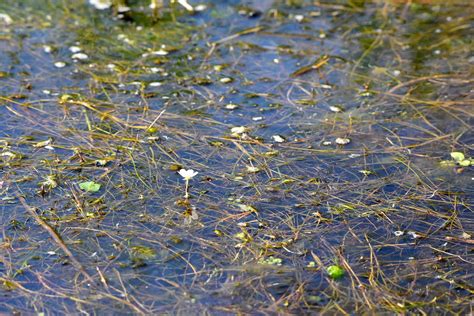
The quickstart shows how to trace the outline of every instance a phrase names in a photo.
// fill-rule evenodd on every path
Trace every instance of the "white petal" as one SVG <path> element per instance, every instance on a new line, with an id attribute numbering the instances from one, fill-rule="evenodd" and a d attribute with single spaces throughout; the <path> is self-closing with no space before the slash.
<path id="1" fill-rule="evenodd" d="M 247 130 L 248 129 L 244 126 L 238 126 L 240 127 L 235 127 L 231 128 L 231 132 L 235 134 L 242 134 L 246 132 Z"/>
<path id="2" fill-rule="evenodd" d="M 9 25 L 13 23 L 13 21 L 11 17 L 7 14 L 3 13 L 0 13 L 0 22 L 2 22 L 6 24 L 7 25 Z"/>
<path id="3" fill-rule="evenodd" d="M 104 10 L 110 8 L 112 5 L 112 1 L 110 0 L 89 0 L 89 3 L 95 7 L 96 9 L 100 10 Z"/>
<path id="4" fill-rule="evenodd" d="M 272 138 L 275 142 L 280 143 L 286 142 L 285 141 L 285 140 L 282 136 L 278 135 L 273 135 Z"/>
<path id="5" fill-rule="evenodd" d="M 74 54 L 70 57 L 73 59 L 75 59 L 84 60 L 88 58 L 88 55 L 87 55 L 83 53 L 78 53 Z"/>

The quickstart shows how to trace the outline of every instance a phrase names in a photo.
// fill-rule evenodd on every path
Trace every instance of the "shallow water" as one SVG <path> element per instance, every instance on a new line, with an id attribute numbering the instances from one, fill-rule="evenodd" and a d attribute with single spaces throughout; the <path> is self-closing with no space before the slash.
<path id="1" fill-rule="evenodd" d="M 166 7 L 158 20 L 142 1 L 132 1 L 131 10 L 121 17 L 80 2 L 0 1 L 0 12 L 10 15 L 12 23 L 0 20 L 0 197 L 0 219 L 3 225 L 0 253 L 0 311 L 5 313 L 194 314 L 279 313 L 283 314 L 328 313 L 470 313 L 472 297 L 473 169 L 456 164 L 449 153 L 462 151 L 467 159 L 473 155 L 473 74 L 472 29 L 474 6 L 467 1 L 427 4 L 380 3 L 376 1 L 206 1 L 206 10 L 191 15 L 177 7 Z M 19 201 L 20 195 L 55 231 L 80 265 L 67 255 Z M 184 182 L 176 171 L 182 167 L 200 172 L 190 182 L 191 200 L 184 200 Z M 88 180 L 102 184 L 98 193 L 84 192 L 78 185 Z M 326 271 L 333 264 L 346 270 L 343 277 L 334 281 Z M 88 58 L 74 61 L 70 47 L 78 46 Z M 245 133 L 235 134 L 231 128 L 243 126 Z"/>

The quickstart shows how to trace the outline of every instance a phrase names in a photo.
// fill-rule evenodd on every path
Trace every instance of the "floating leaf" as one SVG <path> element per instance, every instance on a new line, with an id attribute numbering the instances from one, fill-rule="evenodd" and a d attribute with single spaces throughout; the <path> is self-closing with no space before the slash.
<path id="1" fill-rule="evenodd" d="M 440 164 L 441 166 L 446 167 L 453 167 L 457 164 L 454 161 L 450 160 L 443 160 L 445 161 L 441 161 Z"/>
<path id="2" fill-rule="evenodd" d="M 101 186 L 101 185 L 93 181 L 86 181 L 88 182 L 83 182 L 79 184 L 80 189 L 81 189 L 88 192 L 96 192 L 100 190 Z"/>
<path id="3" fill-rule="evenodd" d="M 274 265 L 278 265 L 278 266 L 282 265 L 282 259 L 271 256 L 269 256 L 269 257 L 265 259 L 263 258 L 259 259 L 258 263 L 261 264 Z"/>
<path id="4" fill-rule="evenodd" d="M 338 279 L 344 276 L 345 272 L 343 268 L 341 266 L 337 265 L 332 265 L 327 268 L 327 272 L 330 278 L 331 277 L 333 279 Z"/>
<path id="5" fill-rule="evenodd" d="M 467 167 L 471 165 L 471 161 L 466 159 L 467 160 L 458 161 L 459 165 L 463 167 Z"/>
<path id="6" fill-rule="evenodd" d="M 465 157 L 463 153 L 459 152 L 451 152 L 451 154 L 450 154 L 453 159 L 457 162 L 459 162 L 465 160 Z"/>

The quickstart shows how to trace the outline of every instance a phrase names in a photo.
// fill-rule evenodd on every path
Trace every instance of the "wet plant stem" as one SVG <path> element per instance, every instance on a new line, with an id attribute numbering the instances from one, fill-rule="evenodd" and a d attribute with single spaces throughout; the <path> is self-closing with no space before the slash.
<path id="1" fill-rule="evenodd" d="M 184 197 L 186 200 L 189 199 L 189 179 L 185 179 L 185 195 Z"/>

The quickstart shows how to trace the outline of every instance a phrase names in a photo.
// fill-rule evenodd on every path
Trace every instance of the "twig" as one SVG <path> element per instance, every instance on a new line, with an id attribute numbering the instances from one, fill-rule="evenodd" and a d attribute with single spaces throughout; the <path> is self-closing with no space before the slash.
<path id="1" fill-rule="evenodd" d="M 79 261 L 75 257 L 66 245 L 58 233 L 44 220 L 37 214 L 35 209 L 28 205 L 25 200 L 22 196 L 18 196 L 19 200 L 23 206 L 27 211 L 45 231 L 47 231 L 54 241 L 63 251 L 69 258 L 74 267 L 87 279 L 91 282 L 94 282 L 94 280 L 87 272 Z"/>

